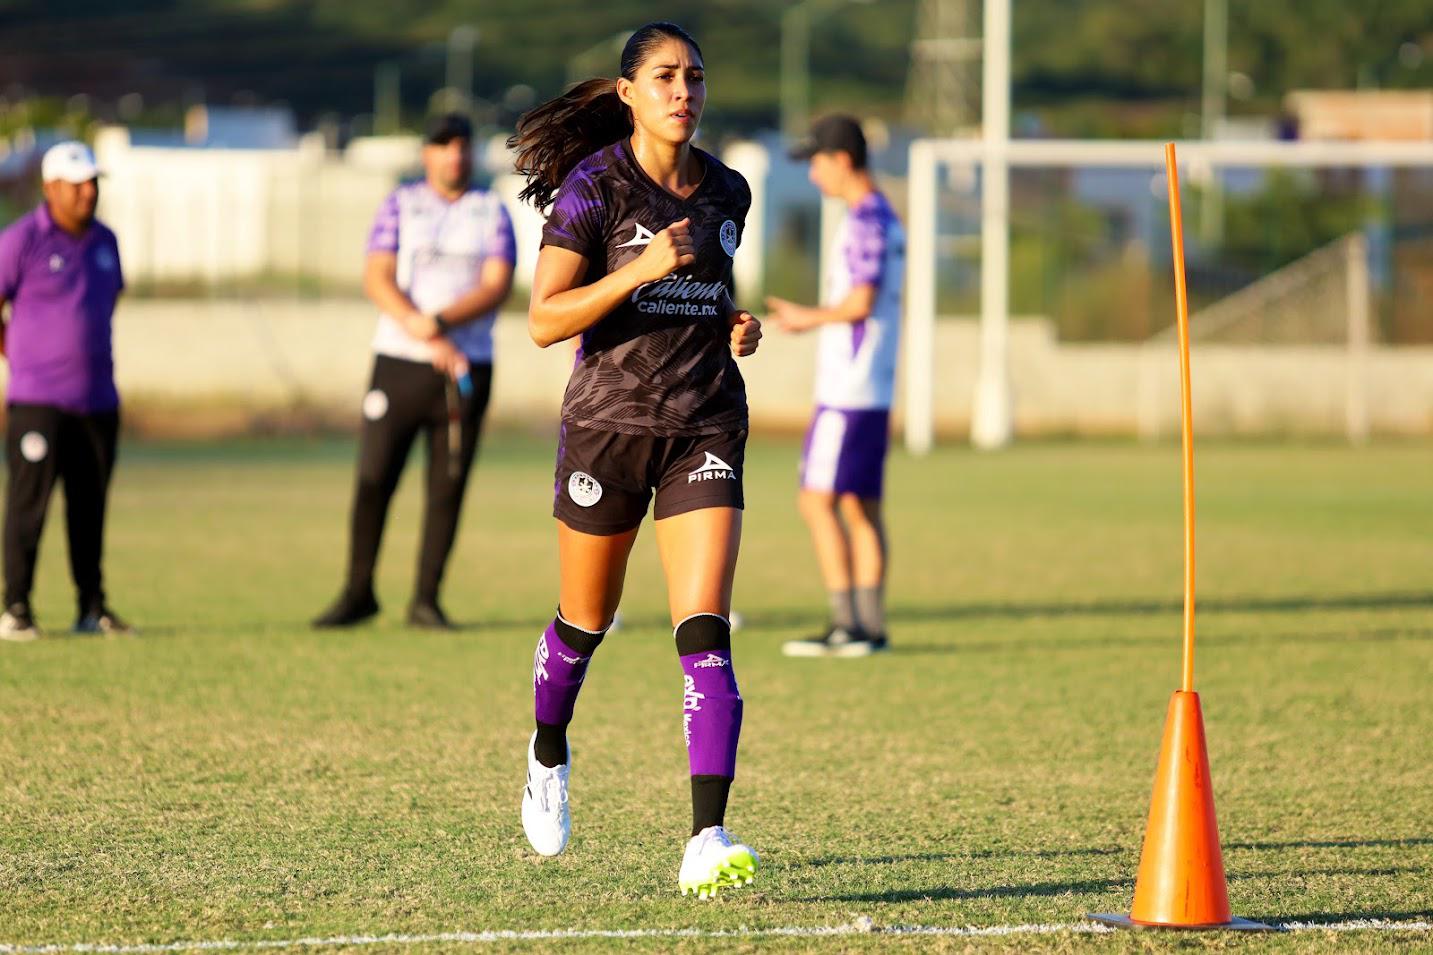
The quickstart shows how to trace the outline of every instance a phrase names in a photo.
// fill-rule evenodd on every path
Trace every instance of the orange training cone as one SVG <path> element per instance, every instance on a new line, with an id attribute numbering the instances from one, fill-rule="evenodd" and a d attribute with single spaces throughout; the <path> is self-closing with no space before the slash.
<path id="1" fill-rule="evenodd" d="M 1226 881 L 1219 840 L 1199 694 L 1176 690 L 1171 700 L 1166 720 L 1131 916 L 1139 924 L 1196 927 L 1223 925 L 1231 921 Z"/>
<path id="2" fill-rule="evenodd" d="M 1206 929 L 1274 930 L 1269 926 L 1230 916 L 1199 697 L 1194 691 L 1195 528 L 1193 451 L 1188 309 L 1175 144 L 1167 143 L 1164 150 L 1170 210 L 1181 383 L 1181 424 L 1184 504 L 1185 582 L 1182 688 L 1173 694 L 1166 721 L 1131 916 L 1103 913 L 1088 916 L 1097 921 L 1122 927 Z"/>
<path id="3" fill-rule="evenodd" d="M 1089 915 L 1096 921 L 1127 928 L 1219 929 L 1273 931 L 1271 926 L 1231 916 L 1217 825 L 1201 709 L 1197 692 L 1176 690 L 1169 705 L 1132 909 L 1129 916 L 1107 913 Z"/>

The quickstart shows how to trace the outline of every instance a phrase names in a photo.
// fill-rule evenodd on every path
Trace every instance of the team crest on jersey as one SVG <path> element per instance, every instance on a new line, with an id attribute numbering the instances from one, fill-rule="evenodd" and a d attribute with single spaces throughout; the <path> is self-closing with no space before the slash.
<path id="1" fill-rule="evenodd" d="M 598 481 L 586 472 L 576 471 L 569 478 L 568 487 L 569 497 L 577 504 L 582 507 L 591 507 L 600 501 L 603 491 L 602 487 Z"/>
<path id="2" fill-rule="evenodd" d="M 724 221 L 720 228 L 719 236 L 721 246 L 728 256 L 734 257 L 738 245 L 737 228 L 733 220 L 728 219 Z"/>
<path id="3" fill-rule="evenodd" d="M 65 260 L 60 254 L 52 254 L 48 261 L 49 270 L 53 273 L 58 273 L 65 267 Z"/>
<path id="4" fill-rule="evenodd" d="M 638 222 L 634 222 L 635 232 L 634 236 L 628 241 L 615 247 L 620 248 L 649 245 L 654 238 L 654 233 Z"/>

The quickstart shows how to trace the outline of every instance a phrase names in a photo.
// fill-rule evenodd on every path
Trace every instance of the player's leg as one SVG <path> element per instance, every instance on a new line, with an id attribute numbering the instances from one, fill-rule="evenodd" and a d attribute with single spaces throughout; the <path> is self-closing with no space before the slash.
<path id="1" fill-rule="evenodd" d="M 409 624 L 444 629 L 450 625 L 438 602 L 440 586 L 456 535 L 467 484 L 480 439 L 482 422 L 489 399 L 492 374 L 492 365 L 479 365 L 470 370 L 471 393 L 464 397 L 455 384 L 444 382 L 443 399 L 432 406 L 426 425 L 427 461 L 425 506 L 415 592 L 408 616 Z M 451 423 L 449 402 L 458 402 L 459 448 L 450 448 Z"/>
<path id="2" fill-rule="evenodd" d="M 59 439 L 60 411 L 51 407 L 30 405 L 11 405 L 8 414 L 6 443 L 8 471 L 4 531 L 5 610 L 0 617 L 0 638 L 12 640 L 33 640 L 38 634 L 30 607 L 35 567 L 49 499 L 58 473 L 56 446 Z"/>
<path id="3" fill-rule="evenodd" d="M 62 424 L 63 434 L 59 450 L 60 475 L 65 487 L 66 521 L 72 577 L 77 588 L 78 608 L 75 630 L 85 633 L 123 634 L 130 631 L 128 625 L 108 608 L 103 587 L 102 572 L 103 539 L 107 505 L 107 495 L 116 456 L 119 421 L 117 413 L 67 417 Z"/>
<path id="4" fill-rule="evenodd" d="M 852 560 L 853 596 L 858 625 L 871 642 L 873 650 L 885 649 L 887 643 L 884 601 L 884 593 L 888 562 L 887 539 L 881 501 L 877 498 L 864 498 L 848 492 L 839 496 L 838 505 L 849 534 Z"/>
<path id="5" fill-rule="evenodd" d="M 834 482 L 840 512 L 847 532 L 851 550 L 854 601 L 858 626 L 866 638 L 865 645 L 853 645 L 844 649 L 840 655 L 857 656 L 886 649 L 887 643 L 884 603 L 884 590 L 888 572 L 889 550 L 882 510 L 884 468 L 889 442 L 889 412 L 883 408 L 847 412 L 847 428 Z"/>
<path id="6" fill-rule="evenodd" d="M 431 399 L 433 373 L 428 365 L 380 356 L 376 357 L 370 388 L 364 398 L 356 480 L 350 520 L 349 551 L 345 587 L 336 602 L 312 623 L 317 627 L 351 626 L 376 614 L 379 608 L 372 588 L 378 552 L 391 500 L 410 450 Z"/>
<path id="7" fill-rule="evenodd" d="M 572 756 L 566 735 L 591 659 L 605 634 L 621 598 L 627 562 L 650 497 L 644 481 L 630 477 L 643 472 L 648 439 L 564 425 L 557 455 L 554 508 L 558 532 L 560 579 L 558 612 L 540 637 L 534 653 L 533 679 L 535 730 L 528 749 L 528 773 L 522 801 L 522 822 L 531 846 L 542 855 L 556 855 L 564 850 L 570 835 L 568 787 Z"/>
<path id="8" fill-rule="evenodd" d="M 847 436 L 847 414 L 837 409 L 818 408 L 807 433 L 801 461 L 798 509 L 809 529 L 829 607 L 828 625 L 824 631 L 811 637 L 785 642 L 782 652 L 789 656 L 827 656 L 842 646 L 862 638 L 855 614 L 853 598 L 850 541 L 837 506 L 835 488 L 842 452 Z"/>
<path id="9" fill-rule="evenodd" d="M 725 828 L 725 813 L 734 776 L 744 706 L 734 672 L 729 618 L 744 506 L 741 476 L 744 463 L 745 431 L 733 434 L 675 441 L 657 495 L 655 533 L 666 580 L 675 642 L 683 673 L 682 723 L 691 776 L 693 825 L 679 874 L 679 888 L 709 898 L 723 888 L 747 884 L 754 876 L 758 860 L 752 849 L 733 840 Z"/>

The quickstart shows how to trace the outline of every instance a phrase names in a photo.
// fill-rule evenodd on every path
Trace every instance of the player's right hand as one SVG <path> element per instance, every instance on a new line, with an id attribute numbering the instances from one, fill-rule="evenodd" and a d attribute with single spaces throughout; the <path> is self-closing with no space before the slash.
<path id="1" fill-rule="evenodd" d="M 687 217 L 672 224 L 656 234 L 636 261 L 644 282 L 656 282 L 677 270 L 691 265 L 695 260 L 693 240 L 690 233 L 691 219 Z"/>

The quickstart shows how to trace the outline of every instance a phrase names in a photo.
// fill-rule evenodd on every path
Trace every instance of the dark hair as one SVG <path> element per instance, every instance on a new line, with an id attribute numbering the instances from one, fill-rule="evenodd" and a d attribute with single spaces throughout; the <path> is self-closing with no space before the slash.
<path id="1" fill-rule="evenodd" d="M 516 131 L 506 143 L 517 152 L 514 169 L 528 180 L 518 198 L 545 210 L 568 174 L 586 156 L 630 135 L 634 129 L 630 110 L 616 94 L 616 78 L 595 78 L 576 84 L 562 94 L 527 111 L 518 119 Z M 639 66 L 665 41 L 676 38 L 686 43 L 700 58 L 702 54 L 697 42 L 681 27 L 668 21 L 647 23 L 632 34 L 621 51 L 620 76 L 634 81 Z"/>

